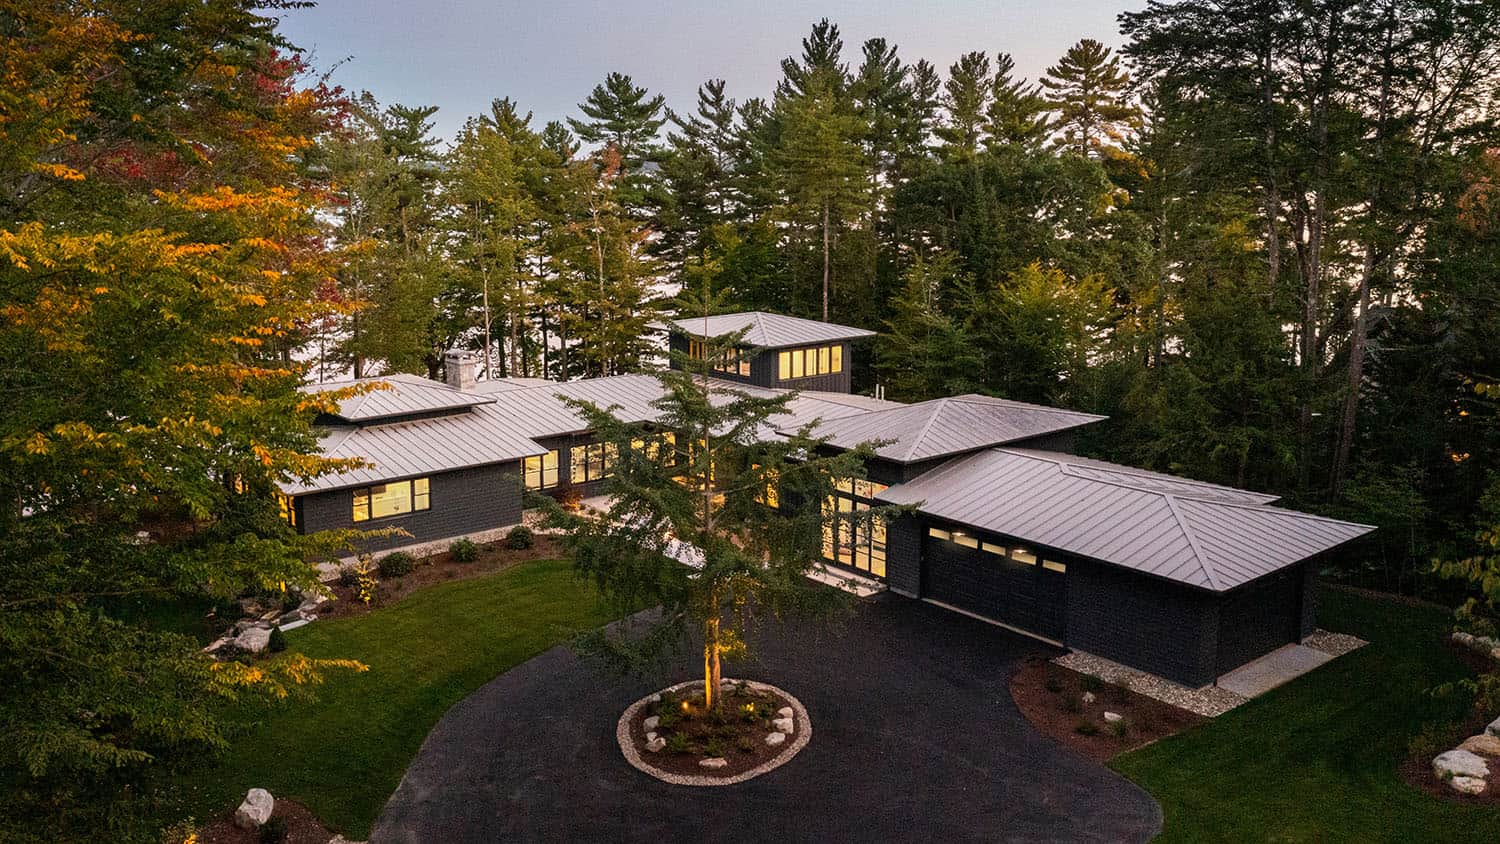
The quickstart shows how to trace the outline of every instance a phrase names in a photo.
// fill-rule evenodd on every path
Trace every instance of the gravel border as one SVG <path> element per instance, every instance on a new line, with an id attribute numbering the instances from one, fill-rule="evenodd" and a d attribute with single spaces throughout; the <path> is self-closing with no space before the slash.
<path id="1" fill-rule="evenodd" d="M 1241 705 L 1249 699 L 1216 685 L 1193 689 L 1083 651 L 1072 651 L 1052 660 L 1059 666 L 1093 676 L 1105 682 L 1121 686 L 1146 696 L 1207 717 L 1216 717 Z M 1313 649 L 1338 657 L 1364 646 L 1367 642 L 1354 636 L 1317 629 L 1300 643 Z"/>
<path id="2" fill-rule="evenodd" d="M 799 700 L 778 687 L 756 681 L 722 678 L 721 683 L 744 683 L 748 688 L 778 694 L 792 707 L 797 720 L 793 740 L 781 754 L 754 768 L 729 777 L 695 776 L 669 773 L 656 768 L 643 758 L 629 729 L 636 713 L 659 694 L 677 691 L 688 687 L 701 685 L 702 680 L 692 680 L 674 685 L 642 698 L 627 708 L 617 723 L 616 738 L 625 759 L 635 768 L 658 779 L 672 784 L 692 786 L 725 786 L 743 782 L 780 767 L 796 755 L 809 743 L 812 733 L 811 722 L 806 710 Z"/>

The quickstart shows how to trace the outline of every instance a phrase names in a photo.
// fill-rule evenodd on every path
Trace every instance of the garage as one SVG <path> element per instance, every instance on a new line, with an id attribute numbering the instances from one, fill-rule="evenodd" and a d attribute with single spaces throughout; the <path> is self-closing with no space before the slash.
<path id="1" fill-rule="evenodd" d="M 1063 641 L 1066 630 L 1067 594 L 1066 564 L 1044 557 L 1033 549 L 992 536 L 980 536 L 971 531 L 934 525 L 927 528 L 924 539 L 921 596 L 1054 641 Z"/>

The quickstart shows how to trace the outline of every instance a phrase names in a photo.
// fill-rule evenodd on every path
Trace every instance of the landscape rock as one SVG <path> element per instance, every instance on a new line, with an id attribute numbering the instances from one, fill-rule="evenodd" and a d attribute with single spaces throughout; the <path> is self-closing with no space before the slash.
<path id="1" fill-rule="evenodd" d="M 1082 703 L 1085 705 L 1093 704 L 1097 698 L 1093 692 L 1089 692 L 1085 691 L 1081 697 Z"/>
<path id="2" fill-rule="evenodd" d="M 1482 734 L 1469 737 L 1460 744 L 1458 749 L 1485 756 L 1500 757 L 1500 736 L 1488 734 Z"/>
<path id="3" fill-rule="evenodd" d="M 781 733 L 790 734 L 794 731 L 794 719 L 790 717 L 774 719 L 772 723 L 774 728 Z"/>
<path id="4" fill-rule="evenodd" d="M 1103 720 L 1107 723 L 1113 724 L 1122 722 L 1125 720 L 1123 715 L 1119 713 L 1108 711 L 1103 712 Z"/>
<path id="5" fill-rule="evenodd" d="M 787 737 L 785 733 L 779 731 L 775 731 L 768 734 L 765 738 L 765 743 L 770 746 L 778 746 L 784 743 Z"/>
<path id="6" fill-rule="evenodd" d="M 648 732 L 656 730 L 659 724 L 659 716 L 650 716 L 644 719 L 643 724 L 644 730 Z"/>
<path id="7" fill-rule="evenodd" d="M 658 733 L 654 731 L 646 732 L 646 738 L 648 743 L 657 739 L 658 737 Z"/>
<path id="8" fill-rule="evenodd" d="M 1485 730 L 1486 735 L 1500 736 L 1500 717 L 1497 717 L 1496 719 L 1488 724 Z"/>
<path id="9" fill-rule="evenodd" d="M 269 792 L 261 788 L 251 788 L 245 798 L 236 811 L 234 817 L 234 824 L 243 829 L 257 829 L 267 822 L 271 816 L 274 808 L 274 799 Z"/>
<path id="10" fill-rule="evenodd" d="M 1488 785 L 1484 779 L 1471 777 L 1457 776 L 1447 781 L 1449 787 L 1461 793 L 1472 795 L 1477 795 L 1483 793 Z"/>
<path id="11" fill-rule="evenodd" d="M 794 711 L 790 705 L 779 709 L 777 712 L 778 717 L 783 718 L 794 718 Z"/>
<path id="12" fill-rule="evenodd" d="M 245 630 L 236 637 L 233 643 L 236 647 L 252 653 L 258 653 L 264 650 L 269 644 L 271 633 L 270 628 L 252 627 Z"/>
<path id="13" fill-rule="evenodd" d="M 662 699 L 661 693 L 658 693 L 653 695 L 649 698 L 649 702 L 653 704 L 659 704 Z"/>
<path id="14" fill-rule="evenodd" d="M 208 653 L 213 653 L 217 651 L 221 648 L 232 643 L 233 638 L 226 636 L 217 639 L 203 648 L 203 652 Z"/>
<path id="15" fill-rule="evenodd" d="M 706 768 L 715 769 L 723 768 L 727 766 L 727 760 L 721 757 L 713 757 L 700 760 L 699 765 Z"/>
<path id="16" fill-rule="evenodd" d="M 656 737 L 649 740 L 646 745 L 646 749 L 650 752 L 655 753 L 661 751 L 666 745 L 665 740 L 659 737 Z"/>
<path id="17" fill-rule="evenodd" d="M 1489 652 L 1489 656 L 1495 660 L 1500 661 L 1500 646 L 1492 648 Z"/>
<path id="18" fill-rule="evenodd" d="M 1469 646 L 1473 646 L 1475 642 L 1475 636 L 1464 631 L 1455 631 L 1451 636 L 1453 641 L 1462 645 Z"/>
<path id="19" fill-rule="evenodd" d="M 1458 777 L 1488 778 L 1489 770 L 1483 758 L 1467 750 L 1455 749 L 1440 754 L 1433 759 L 1433 770 L 1437 777 L 1445 780 Z"/>

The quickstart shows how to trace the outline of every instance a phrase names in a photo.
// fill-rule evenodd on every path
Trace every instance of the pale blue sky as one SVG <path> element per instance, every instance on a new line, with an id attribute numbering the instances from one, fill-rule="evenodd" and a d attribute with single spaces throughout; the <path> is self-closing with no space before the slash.
<path id="1" fill-rule="evenodd" d="M 437 132 L 450 138 L 466 117 L 486 109 L 491 99 L 508 95 L 536 114 L 536 126 L 549 119 L 576 115 L 576 105 L 608 71 L 626 72 L 680 110 L 691 109 L 699 83 L 720 76 L 735 99 L 768 95 L 779 75 L 779 59 L 800 52 L 800 41 L 818 18 L 827 16 L 841 27 L 847 62 L 858 63 L 862 41 L 879 35 L 896 44 L 904 61 L 926 58 L 944 71 L 959 54 L 972 50 L 1012 52 L 1019 72 L 1034 79 L 1081 36 L 1118 46 L 1117 13 L 1143 6 L 1145 0 L 1054 0 L 1050 2 L 955 0 L 903 3 L 892 0 L 828 0 L 818 3 L 771 0 L 715 4 L 676 0 L 555 0 L 535 3 L 504 0 L 323 0 L 316 8 L 284 12 L 283 32 L 309 52 L 320 69 L 348 57 L 332 79 L 354 91 L 369 89 L 383 102 L 438 105 Z"/>

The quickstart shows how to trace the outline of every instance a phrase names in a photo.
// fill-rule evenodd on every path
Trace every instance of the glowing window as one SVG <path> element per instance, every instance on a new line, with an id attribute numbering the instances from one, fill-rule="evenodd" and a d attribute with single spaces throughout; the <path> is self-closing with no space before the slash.
<path id="1" fill-rule="evenodd" d="M 936 528 L 929 528 L 929 535 L 930 537 L 945 541 L 952 541 L 952 535 L 949 531 Z"/>
<path id="2" fill-rule="evenodd" d="M 430 509 L 430 487 L 428 478 L 419 478 L 411 481 L 401 481 L 355 489 L 352 495 L 352 520 L 358 522 L 400 515 Z"/>
<path id="3" fill-rule="evenodd" d="M 1011 555 L 1011 559 L 1017 562 L 1029 565 L 1036 565 L 1038 561 L 1036 556 L 1032 553 L 1022 548 L 1017 548 L 1012 550 Z"/>
<path id="4" fill-rule="evenodd" d="M 970 548 L 979 548 L 979 541 L 974 537 L 962 532 L 953 532 L 953 541 L 962 546 Z"/>
<path id="5" fill-rule="evenodd" d="M 1066 571 L 1066 565 L 1060 562 L 1050 560 L 1046 560 L 1042 562 L 1043 569 L 1061 573 Z"/>
<path id="6" fill-rule="evenodd" d="M 981 542 L 981 549 L 985 552 L 1003 557 L 1007 556 L 1007 549 L 1003 546 L 994 544 L 987 542 Z"/>
<path id="7" fill-rule="evenodd" d="M 558 450 L 550 450 L 546 455 L 527 457 L 524 461 L 524 480 L 526 489 L 538 490 L 556 487 L 559 482 L 559 469 L 560 455 Z"/>

